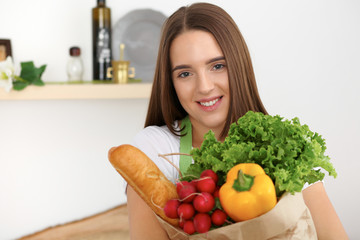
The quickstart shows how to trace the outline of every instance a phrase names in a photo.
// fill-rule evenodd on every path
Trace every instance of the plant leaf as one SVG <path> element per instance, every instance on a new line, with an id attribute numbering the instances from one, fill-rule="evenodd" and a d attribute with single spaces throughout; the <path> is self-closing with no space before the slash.
<path id="1" fill-rule="evenodd" d="M 46 65 L 43 65 L 39 68 L 34 68 L 35 74 L 36 74 L 36 78 L 34 79 L 33 84 L 39 86 L 43 86 L 44 84 L 44 83 L 41 79 L 41 75 L 42 75 L 46 68 Z"/>
<path id="2" fill-rule="evenodd" d="M 14 81 L 13 84 L 13 89 L 18 91 L 22 90 L 30 84 L 27 82 L 18 81 Z"/>
<path id="3" fill-rule="evenodd" d="M 14 87 L 15 90 L 21 90 L 25 88 L 27 86 L 32 84 L 37 86 L 41 86 L 45 85 L 43 81 L 41 80 L 41 76 L 45 70 L 46 69 L 46 65 L 42 65 L 41 67 L 37 68 L 35 66 L 33 62 L 31 61 L 27 61 L 29 62 L 21 62 L 21 70 L 20 77 L 23 81 L 18 83 L 14 82 L 15 83 L 17 84 L 17 87 Z"/>
<path id="4" fill-rule="evenodd" d="M 32 61 L 28 62 L 21 62 L 21 70 L 20 77 L 26 81 L 31 84 L 36 78 L 36 74 L 34 70 L 35 68 L 35 67 Z"/>

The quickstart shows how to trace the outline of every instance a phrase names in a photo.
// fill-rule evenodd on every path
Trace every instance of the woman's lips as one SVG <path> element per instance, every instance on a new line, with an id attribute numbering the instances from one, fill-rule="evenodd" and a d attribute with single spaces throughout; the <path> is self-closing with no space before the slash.
<path id="1" fill-rule="evenodd" d="M 208 112 L 216 110 L 220 104 L 222 99 L 222 96 L 217 98 L 202 100 L 197 102 L 199 105 L 203 110 Z"/>

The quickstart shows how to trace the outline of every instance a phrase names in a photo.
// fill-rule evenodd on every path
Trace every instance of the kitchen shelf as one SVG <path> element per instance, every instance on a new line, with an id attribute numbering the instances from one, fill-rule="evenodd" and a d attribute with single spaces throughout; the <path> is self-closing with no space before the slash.
<path id="1" fill-rule="evenodd" d="M 10 92 L 6 92 L 4 89 L 0 88 L 0 100 L 51 100 L 58 99 L 56 100 L 87 99 L 134 99 L 149 98 L 152 85 L 151 83 L 139 83 L 117 84 L 112 83 L 100 84 L 85 83 L 77 84 L 62 84 L 46 83 L 45 86 L 35 86 L 31 85 L 20 91 L 11 90 Z"/>

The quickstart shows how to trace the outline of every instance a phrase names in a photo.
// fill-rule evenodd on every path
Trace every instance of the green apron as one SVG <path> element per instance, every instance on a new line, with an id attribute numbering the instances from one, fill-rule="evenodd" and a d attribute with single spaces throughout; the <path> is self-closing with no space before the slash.
<path id="1" fill-rule="evenodd" d="M 186 133 L 186 135 L 180 137 L 180 153 L 185 153 L 190 154 L 190 152 L 192 148 L 192 128 L 189 116 L 186 116 L 181 122 L 181 129 L 183 129 L 181 132 L 182 135 Z M 181 173 L 184 175 L 188 168 L 191 164 L 192 162 L 192 156 L 180 155 L 180 159 L 179 166 Z M 185 129 L 182 128 L 186 127 L 185 128 Z"/>

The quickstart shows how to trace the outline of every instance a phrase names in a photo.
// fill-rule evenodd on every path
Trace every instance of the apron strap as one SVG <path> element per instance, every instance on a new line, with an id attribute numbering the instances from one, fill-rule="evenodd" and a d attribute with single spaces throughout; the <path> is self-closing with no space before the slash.
<path id="1" fill-rule="evenodd" d="M 185 136 L 180 136 L 180 153 L 185 153 L 190 154 L 190 152 L 192 148 L 192 129 L 191 122 L 188 115 L 181 121 L 181 130 L 182 128 L 181 134 Z M 191 165 L 192 161 L 192 156 L 180 155 L 180 159 L 179 166 L 181 173 L 184 175 L 190 165 Z"/>

